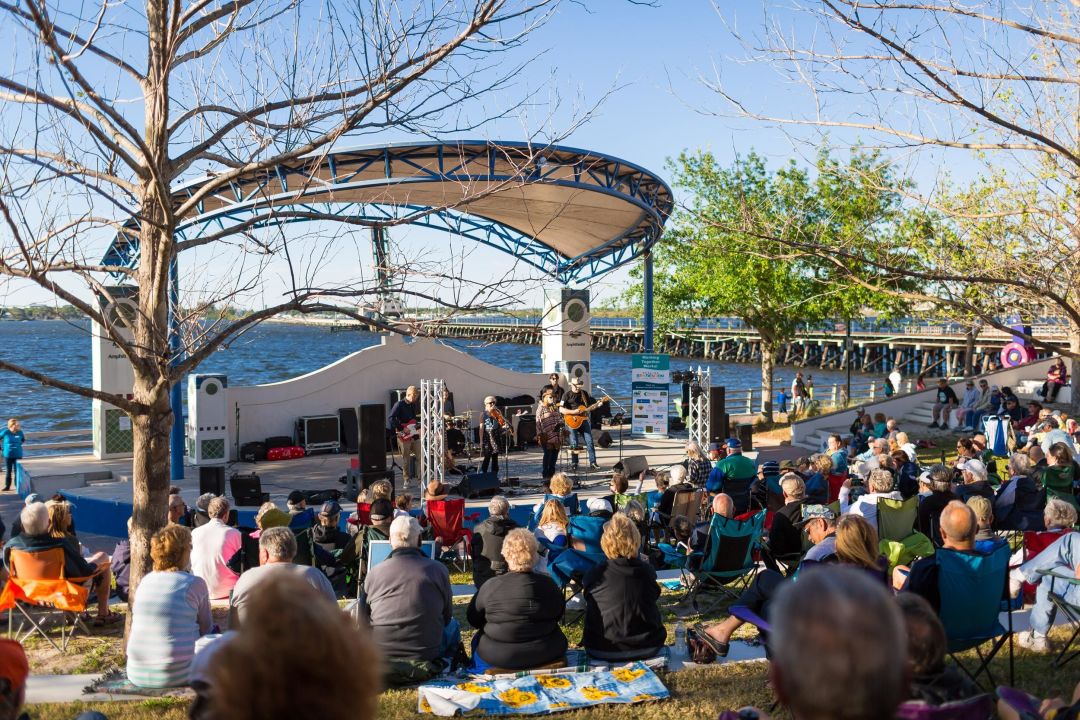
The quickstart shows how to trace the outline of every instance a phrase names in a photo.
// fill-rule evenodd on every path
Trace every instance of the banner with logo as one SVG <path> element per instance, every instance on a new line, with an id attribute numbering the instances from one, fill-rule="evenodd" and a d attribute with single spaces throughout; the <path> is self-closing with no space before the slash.
<path id="1" fill-rule="evenodd" d="M 668 416 L 670 381 L 670 356 L 665 354 L 632 354 L 632 436 L 668 437 Z"/>

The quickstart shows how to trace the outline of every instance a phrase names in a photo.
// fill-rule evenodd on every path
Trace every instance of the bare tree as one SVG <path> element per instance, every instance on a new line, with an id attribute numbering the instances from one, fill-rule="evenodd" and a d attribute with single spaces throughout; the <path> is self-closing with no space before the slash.
<path id="1" fill-rule="evenodd" d="M 961 152 L 985 171 L 971 186 L 960 186 L 944 171 L 936 187 L 914 198 L 929 212 L 941 213 L 946 231 L 905 247 L 883 247 L 868 253 L 852 238 L 850 243 L 804 244 L 791 250 L 880 269 L 883 277 L 909 277 L 923 282 L 929 291 L 914 299 L 932 301 L 964 318 L 975 318 L 990 326 L 1008 330 L 1005 314 L 1050 314 L 1065 318 L 1069 342 L 1063 354 L 1072 358 L 1073 376 L 1080 368 L 1080 290 L 1075 282 L 1080 270 L 1080 217 L 1077 190 L 1080 173 L 1080 76 L 1077 63 L 1080 46 L 1076 3 L 1045 1 L 1028 3 L 886 0 L 805 0 L 767 18 L 764 31 L 755 38 L 740 36 L 751 60 L 771 63 L 788 83 L 805 91 L 804 105 L 785 98 L 785 113 L 771 112 L 734 93 L 721 75 L 708 81 L 735 114 L 784 127 L 799 136 L 798 126 L 845 136 L 869 137 L 904 154 L 928 152 L 935 163 Z M 1050 348 L 1045 338 L 1029 338 L 1038 346 Z"/>
<path id="2" fill-rule="evenodd" d="M 252 209 L 243 220 L 192 233 L 177 233 L 185 222 L 279 167 L 288 166 L 294 194 L 320 182 L 321 162 L 336 144 L 393 128 L 419 134 L 473 130 L 529 104 L 528 96 L 499 106 L 496 97 L 514 96 L 513 83 L 527 59 L 514 53 L 554 8 L 558 0 L 472 0 L 466 2 L 239 0 L 146 0 L 144 7 L 101 0 L 97 6 L 42 0 L 0 0 L 0 35 L 12 50 L 11 67 L 0 75 L 0 228 L 0 279 L 39 287 L 100 325 L 133 364 L 135 382 L 131 396 L 100 392 L 0 358 L 0 368 L 123 409 L 131 418 L 134 438 L 132 588 L 149 568 L 149 536 L 165 523 L 171 413 L 169 388 L 213 352 L 259 322 L 282 312 L 336 312 L 378 328 L 420 333 L 423 327 L 393 327 L 365 311 L 379 287 L 376 275 L 345 281 L 319 279 L 340 258 L 331 241 L 366 238 L 372 224 L 387 228 L 524 184 L 544 143 L 501 158 L 514 169 L 504 181 L 477 183 L 462 172 L 460 193 L 438 207 L 392 214 L 382 219 L 341 218 L 322 206 L 283 204 L 264 188 L 247 196 Z M 392 258 L 375 270 L 395 276 L 397 293 L 452 311 L 511 302 L 514 273 L 465 284 L 453 268 L 422 260 L 397 262 Z M 229 269 L 228 276 L 193 284 L 190 292 L 170 305 L 170 275 L 181 253 Z M 116 280 L 137 288 L 137 309 L 122 321 L 134 331 L 130 342 L 91 296 L 107 299 Z M 207 312 L 265 292 L 265 278 L 275 267 L 281 277 L 281 295 L 240 318 Z M 282 223 L 333 220 L 339 229 L 311 243 L 280 230 Z M 138 261 L 119 265 L 97 259 L 113 240 L 130 247 Z M 186 329 L 170 341 L 170 307 Z M 181 193 L 176 182 L 198 179 Z M 406 277 L 427 279 L 416 286 L 404 284 Z"/>

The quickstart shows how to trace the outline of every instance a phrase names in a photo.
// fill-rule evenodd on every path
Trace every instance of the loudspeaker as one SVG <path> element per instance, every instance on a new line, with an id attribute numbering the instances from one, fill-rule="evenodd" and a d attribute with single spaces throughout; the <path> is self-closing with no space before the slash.
<path id="1" fill-rule="evenodd" d="M 345 451 L 349 454 L 356 454 L 359 450 L 359 429 L 358 418 L 356 408 L 352 407 L 338 408 L 338 413 L 341 431 L 341 437 Z"/>
<path id="2" fill-rule="evenodd" d="M 258 506 L 269 500 L 269 493 L 262 493 L 260 477 L 256 473 L 241 474 L 233 473 L 229 480 L 230 490 L 234 503 L 237 507 L 246 506 Z"/>
<path id="3" fill-rule="evenodd" d="M 710 433 L 709 442 L 721 442 L 729 438 L 728 419 L 725 411 L 726 397 L 724 386 L 709 387 L 709 421 Z"/>
<path id="4" fill-rule="evenodd" d="M 464 479 L 456 486 L 454 493 L 466 498 L 472 498 L 482 496 L 492 496 L 498 494 L 500 490 L 500 484 L 497 474 L 493 472 L 466 473 Z"/>
<path id="5" fill-rule="evenodd" d="M 744 423 L 736 426 L 735 431 L 738 438 L 742 446 L 742 450 L 745 452 L 753 449 L 753 425 L 748 423 Z"/>
<path id="6" fill-rule="evenodd" d="M 614 469 L 620 469 L 620 465 L 624 475 L 628 478 L 633 478 L 639 475 L 643 471 L 648 470 L 648 461 L 646 456 L 640 455 L 636 456 L 630 456 L 624 457 L 622 461 L 614 466 Z"/>
<path id="7" fill-rule="evenodd" d="M 606 449 L 612 446 L 613 442 L 611 435 L 608 431 L 604 430 L 597 435 L 595 442 L 598 447 Z"/>
<path id="8" fill-rule="evenodd" d="M 216 496 L 221 496 L 225 494 L 225 466 L 199 466 L 199 495 L 210 493 Z"/>
<path id="9" fill-rule="evenodd" d="M 512 423 L 515 429 L 515 439 L 519 448 L 523 449 L 529 445 L 536 445 L 536 425 L 535 416 L 531 415 L 513 416 Z"/>
<path id="10" fill-rule="evenodd" d="M 255 463 L 267 460 L 267 451 L 264 443 L 258 441 L 254 441 L 243 444 L 240 449 L 240 461 Z"/>
<path id="11" fill-rule="evenodd" d="M 386 409 L 382 404 L 370 403 L 359 406 L 358 425 L 358 437 L 359 471 L 364 474 L 381 473 L 386 472 Z"/>

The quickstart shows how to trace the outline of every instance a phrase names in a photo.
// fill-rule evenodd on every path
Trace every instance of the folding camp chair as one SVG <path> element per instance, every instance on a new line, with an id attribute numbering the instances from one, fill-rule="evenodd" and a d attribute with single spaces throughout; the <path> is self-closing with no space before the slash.
<path id="1" fill-rule="evenodd" d="M 761 511 L 750 519 L 742 522 L 716 515 L 711 518 L 708 530 L 708 536 L 703 552 L 691 554 L 691 558 L 700 558 L 700 563 L 693 572 L 683 569 L 683 580 L 689 589 L 687 596 L 695 610 L 706 612 L 698 607 L 698 597 L 700 593 L 713 589 L 734 598 L 739 596 L 736 591 L 728 587 L 728 583 L 735 583 L 740 592 L 752 581 L 758 570 L 754 555 L 761 548 L 765 511 Z"/>
<path id="2" fill-rule="evenodd" d="M 473 533 L 464 527 L 465 517 L 465 498 L 451 498 L 442 500 L 430 500 L 426 502 L 426 511 L 433 539 L 438 537 L 442 546 L 451 550 L 455 557 L 450 561 L 464 573 L 466 567 L 466 562 L 469 558 Z M 475 513 L 467 518 L 473 522 L 479 517 L 479 513 Z M 459 545 L 463 548 L 460 553 L 456 551 Z"/>
<path id="3" fill-rule="evenodd" d="M 692 524 L 696 524 L 700 518 L 700 514 L 704 492 L 703 490 L 688 490 L 676 493 L 673 499 L 671 513 L 667 521 L 666 526 L 670 529 L 675 518 L 679 516 L 686 516 Z"/>
<path id="4" fill-rule="evenodd" d="M 1080 586 L 1080 580 L 1073 575 L 1068 575 L 1047 571 L 1039 571 L 1044 577 L 1043 582 L 1047 582 L 1045 576 L 1052 578 L 1049 593 L 1050 600 L 1066 620 L 1072 633 L 1053 662 L 1055 667 L 1061 667 L 1080 654 L 1080 648 L 1073 650 L 1073 646 L 1080 637 L 1080 605 L 1073 604 L 1065 598 L 1068 588 Z"/>
<path id="5" fill-rule="evenodd" d="M 616 510 L 622 510 L 632 501 L 636 501 L 640 504 L 642 508 L 647 510 L 648 506 L 648 497 L 646 493 L 629 494 L 616 493 L 614 497 L 615 501 Z"/>
<path id="6" fill-rule="evenodd" d="M 1042 475 L 1042 482 L 1046 490 L 1048 498 L 1057 497 L 1067 502 L 1080 512 L 1080 507 L 1075 494 L 1074 484 L 1075 480 L 1073 467 L 1071 464 L 1062 466 L 1049 466 L 1044 469 Z"/>
<path id="7" fill-rule="evenodd" d="M 931 705 L 923 701 L 910 700 L 903 703 L 898 707 L 894 716 L 895 720 L 987 720 L 996 716 L 994 698 L 989 694 L 983 694 L 963 700 L 949 702 L 939 705 Z"/>
<path id="8" fill-rule="evenodd" d="M 577 493 L 571 493 L 565 496 L 549 494 L 545 494 L 542 501 L 535 508 L 527 528 L 534 531 L 538 525 L 544 506 L 548 500 L 554 499 L 559 501 L 564 507 L 568 516 L 573 516 L 578 514 L 580 510 L 579 502 Z"/>
<path id="9" fill-rule="evenodd" d="M 1021 564 L 1030 560 L 1035 557 L 1063 535 L 1070 531 L 1056 530 L 1058 531 L 1027 531 L 1022 534 L 1022 562 L 1011 567 L 1017 568 Z M 1022 589 L 1024 601 L 1030 603 L 1034 603 L 1037 585 L 1023 582 Z"/>
<path id="10" fill-rule="evenodd" d="M 877 518 L 879 539 L 903 543 L 913 532 L 918 513 L 918 497 L 914 496 L 904 500 L 896 500 L 885 498 L 879 498 L 877 502 Z"/>
<path id="11" fill-rule="evenodd" d="M 1009 654 L 1009 683 L 1013 682 L 1012 615 L 1012 603 L 1004 603 L 1008 618 L 1008 627 L 1003 627 L 999 620 L 1006 583 L 1011 550 L 1006 544 L 991 553 L 983 554 L 960 552 L 945 548 L 937 549 L 936 557 L 939 567 L 940 617 L 945 628 L 948 652 L 956 664 L 977 683 L 980 675 L 986 675 L 992 686 L 996 684 L 989 666 L 991 661 L 1001 649 L 1007 645 Z M 979 661 L 978 667 L 972 672 L 958 658 L 956 653 L 975 648 Z M 992 643 L 989 651 L 984 654 L 982 647 L 987 641 Z"/>
<path id="12" fill-rule="evenodd" d="M 826 478 L 828 489 L 828 502 L 833 502 L 838 501 L 843 484 L 848 478 L 848 473 L 831 473 Z"/>
<path id="13" fill-rule="evenodd" d="M 8 636 L 12 638 L 14 609 L 23 616 L 14 637 L 21 643 L 35 631 L 60 652 L 65 652 L 71 638 L 78 629 L 89 635 L 89 631 L 78 615 L 86 610 L 88 589 L 82 585 L 88 578 L 64 578 L 64 549 L 59 547 L 45 550 L 28 551 L 11 548 L 10 553 L 10 575 L 0 599 L 0 608 L 8 609 Z M 61 629 L 61 645 L 57 644 L 47 632 L 49 620 L 55 621 Z M 39 622 L 33 616 L 36 612 L 42 616 Z"/>

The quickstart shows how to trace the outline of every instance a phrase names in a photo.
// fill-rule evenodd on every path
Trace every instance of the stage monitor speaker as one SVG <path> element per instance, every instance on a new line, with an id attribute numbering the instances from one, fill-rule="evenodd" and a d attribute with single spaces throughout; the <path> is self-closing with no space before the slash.
<path id="1" fill-rule="evenodd" d="M 374 403 L 360 404 L 358 418 L 358 437 L 359 471 L 364 474 L 381 473 L 386 472 L 386 409 L 382 404 Z"/>
<path id="2" fill-rule="evenodd" d="M 463 480 L 459 483 L 454 492 L 466 498 L 473 498 L 483 496 L 492 496 L 498 494 L 500 490 L 498 475 L 493 472 L 477 472 L 466 474 Z"/>
<path id="3" fill-rule="evenodd" d="M 356 407 L 338 408 L 338 413 L 341 430 L 341 437 L 345 452 L 349 454 L 356 454 L 359 450 L 359 424 Z"/>
<path id="4" fill-rule="evenodd" d="M 722 442 L 729 437 L 728 421 L 725 409 L 726 399 L 725 386 L 709 387 L 709 423 L 710 433 L 709 442 Z"/>
<path id="5" fill-rule="evenodd" d="M 647 457 L 642 455 L 630 456 L 624 457 L 621 463 L 616 464 L 615 469 L 619 469 L 620 464 L 623 472 L 626 477 L 631 480 L 639 475 L 649 467 Z"/>
<path id="6" fill-rule="evenodd" d="M 610 448 L 612 446 L 613 442 L 611 434 L 607 430 L 603 430 L 596 436 L 596 445 L 604 449 Z"/>
<path id="7" fill-rule="evenodd" d="M 743 452 L 753 450 L 753 425 L 749 423 L 743 423 L 736 426 L 736 436 L 739 440 L 742 446 Z"/>
<path id="8" fill-rule="evenodd" d="M 258 506 L 269 500 L 269 494 L 262 492 L 260 476 L 254 473 L 241 474 L 233 473 L 229 479 L 230 492 L 237 507 L 250 506 Z"/>
<path id="9" fill-rule="evenodd" d="M 219 497 L 225 494 L 225 466 L 199 466 L 199 495 L 209 493 Z"/>

